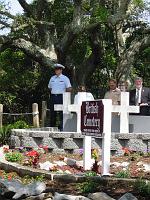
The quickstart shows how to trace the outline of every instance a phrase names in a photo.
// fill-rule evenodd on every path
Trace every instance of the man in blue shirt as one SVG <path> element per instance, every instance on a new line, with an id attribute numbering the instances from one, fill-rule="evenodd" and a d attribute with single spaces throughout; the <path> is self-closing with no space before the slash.
<path id="1" fill-rule="evenodd" d="M 63 104 L 63 93 L 66 92 L 70 92 L 72 91 L 72 87 L 70 81 L 68 77 L 62 74 L 62 70 L 66 68 L 62 65 L 57 63 L 58 64 L 54 64 L 55 75 L 51 77 L 49 82 L 48 87 L 49 88 L 51 93 L 50 104 L 50 110 L 51 114 L 50 121 L 50 126 L 52 127 L 56 127 L 56 112 L 54 110 L 54 104 Z M 63 128 L 63 111 L 59 112 L 60 123 L 59 128 L 62 132 Z"/>

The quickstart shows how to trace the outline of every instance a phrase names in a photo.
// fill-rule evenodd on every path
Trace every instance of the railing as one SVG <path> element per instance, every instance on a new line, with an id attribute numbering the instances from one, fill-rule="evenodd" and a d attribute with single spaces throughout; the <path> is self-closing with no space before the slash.
<path id="1" fill-rule="evenodd" d="M 0 128 L 2 128 L 3 124 L 3 115 L 16 116 L 31 115 L 33 116 L 33 126 L 38 128 L 39 126 L 39 114 L 38 105 L 37 103 L 33 103 L 32 106 L 32 113 L 7 113 L 3 112 L 3 104 L 0 104 Z"/>

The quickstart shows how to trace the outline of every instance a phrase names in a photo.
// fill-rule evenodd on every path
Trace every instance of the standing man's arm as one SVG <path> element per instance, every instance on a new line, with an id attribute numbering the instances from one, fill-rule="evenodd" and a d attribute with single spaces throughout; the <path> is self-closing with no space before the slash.
<path id="1" fill-rule="evenodd" d="M 72 92 L 72 87 L 68 87 L 70 88 L 66 88 L 66 92 Z"/>
<path id="2" fill-rule="evenodd" d="M 49 88 L 51 94 L 52 87 L 51 84 L 51 80 L 50 78 L 48 85 L 48 89 Z"/>
<path id="3" fill-rule="evenodd" d="M 72 88 L 69 78 L 67 76 L 65 84 L 66 86 L 66 92 L 72 92 Z"/>

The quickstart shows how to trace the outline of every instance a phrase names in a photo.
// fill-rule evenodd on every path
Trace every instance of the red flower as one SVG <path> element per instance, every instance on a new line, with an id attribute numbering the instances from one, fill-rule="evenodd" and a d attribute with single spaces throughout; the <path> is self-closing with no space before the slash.
<path id="1" fill-rule="evenodd" d="M 124 147 L 122 147 L 123 152 L 124 150 L 124 155 L 129 155 L 130 154 L 130 150 L 128 148 Z"/>
<path id="2" fill-rule="evenodd" d="M 48 152 L 48 146 L 43 146 L 44 151 L 47 152 Z"/>
<path id="3" fill-rule="evenodd" d="M 48 152 L 48 146 L 39 145 L 39 148 L 44 148 L 42 149 L 46 152 L 44 153 Z"/>
<path id="4" fill-rule="evenodd" d="M 8 175 L 7 179 L 10 180 L 12 180 L 12 176 L 10 175 Z"/>
<path id="5" fill-rule="evenodd" d="M 43 145 L 41 144 L 40 143 L 39 148 L 43 148 Z"/>
<path id="6" fill-rule="evenodd" d="M 3 149 L 4 153 L 8 153 L 9 152 L 9 148 L 5 147 L 3 147 Z"/>
<path id="7" fill-rule="evenodd" d="M 27 151 L 26 156 L 35 157 L 39 157 L 39 153 L 37 151 L 33 150 L 28 152 Z"/>

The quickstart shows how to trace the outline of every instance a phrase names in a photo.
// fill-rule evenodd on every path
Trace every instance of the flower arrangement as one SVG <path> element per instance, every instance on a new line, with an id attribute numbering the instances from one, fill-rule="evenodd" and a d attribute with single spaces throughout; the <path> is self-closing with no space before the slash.
<path id="1" fill-rule="evenodd" d="M 130 150 L 126 147 L 122 147 L 122 149 L 124 152 L 124 156 L 129 156 L 131 154 L 131 150 Z"/>
<path id="2" fill-rule="evenodd" d="M 27 162 L 28 163 L 33 165 L 33 167 L 37 167 L 39 159 L 40 154 L 36 151 L 34 150 L 32 150 L 30 151 L 26 153 L 25 152 L 25 156 L 29 157 L 28 161 L 26 158 L 25 163 L 27 166 Z"/>
<path id="3" fill-rule="evenodd" d="M 42 149 L 43 151 L 43 153 L 48 153 L 48 146 L 46 145 L 47 146 L 39 145 L 39 149 Z"/>
<path id="4" fill-rule="evenodd" d="M 91 155 L 94 160 L 98 160 L 99 154 L 99 150 L 97 149 L 92 149 L 91 151 Z"/>

